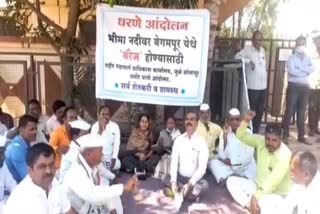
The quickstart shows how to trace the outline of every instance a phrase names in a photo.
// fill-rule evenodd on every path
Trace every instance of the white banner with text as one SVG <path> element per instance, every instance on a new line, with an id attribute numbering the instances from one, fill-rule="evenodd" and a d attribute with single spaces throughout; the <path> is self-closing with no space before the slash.
<path id="1" fill-rule="evenodd" d="M 111 99 L 121 101 L 165 105 L 175 105 L 192 106 L 199 105 L 203 100 L 207 70 L 210 17 L 208 10 L 178 10 L 123 7 L 111 7 L 100 3 L 97 8 L 97 32 L 96 55 L 96 98 Z"/>

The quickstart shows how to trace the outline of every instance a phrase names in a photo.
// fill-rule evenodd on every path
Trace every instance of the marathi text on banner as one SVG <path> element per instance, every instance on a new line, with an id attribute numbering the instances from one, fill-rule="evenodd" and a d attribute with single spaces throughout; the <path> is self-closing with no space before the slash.
<path id="1" fill-rule="evenodd" d="M 173 10 L 120 7 L 109 8 L 109 6 L 100 4 L 97 9 L 97 37 L 96 60 L 96 97 L 131 102 L 170 105 L 199 105 L 203 99 L 207 70 L 207 61 L 209 34 L 209 12 L 205 10 Z"/>

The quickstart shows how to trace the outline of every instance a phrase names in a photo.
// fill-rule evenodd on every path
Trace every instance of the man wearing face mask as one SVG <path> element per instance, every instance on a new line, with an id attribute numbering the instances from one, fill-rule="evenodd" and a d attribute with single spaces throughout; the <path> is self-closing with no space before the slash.
<path id="1" fill-rule="evenodd" d="M 261 44 L 263 37 L 262 33 L 259 31 L 255 31 L 252 36 L 252 45 L 245 46 L 240 52 L 236 54 L 235 58 L 244 60 L 245 64 L 246 79 L 247 85 L 250 108 L 256 112 L 256 117 L 252 120 L 253 129 L 253 133 L 259 133 L 260 126 L 264 110 L 266 94 L 267 82 L 266 57 L 265 51 Z"/>
<path id="2" fill-rule="evenodd" d="M 304 129 L 305 115 L 306 108 L 309 100 L 310 87 L 309 82 L 310 75 L 314 72 L 314 68 L 313 63 L 310 57 L 305 53 L 306 41 L 305 37 L 300 36 L 296 40 L 296 47 L 294 53 L 289 57 L 287 65 L 288 67 L 288 82 L 286 98 L 286 109 L 285 114 L 283 120 L 283 142 L 287 144 L 289 143 L 289 128 L 291 119 L 295 112 L 297 112 L 298 142 L 310 145 L 311 143 L 304 137 L 305 133 Z"/>
<path id="3" fill-rule="evenodd" d="M 0 136 L 0 213 L 3 213 L 3 209 L 5 205 L 7 198 L 6 192 L 10 192 L 10 194 L 15 187 L 16 185 L 16 182 L 12 176 L 5 163 L 4 162 L 4 156 L 6 140 L 8 139 L 4 138 L 6 137 Z"/>

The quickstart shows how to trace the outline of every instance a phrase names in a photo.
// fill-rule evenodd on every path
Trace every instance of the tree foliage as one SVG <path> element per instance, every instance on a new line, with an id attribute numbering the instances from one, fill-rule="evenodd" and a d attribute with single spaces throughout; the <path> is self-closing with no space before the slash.
<path id="1" fill-rule="evenodd" d="M 238 22 L 234 24 L 238 32 L 237 35 L 233 34 L 232 27 L 223 25 L 222 32 L 223 36 L 228 37 L 233 37 L 233 36 L 250 38 L 252 34 L 255 30 L 259 30 L 263 32 L 265 38 L 272 38 L 276 26 L 278 10 L 280 3 L 288 1 L 289 0 L 281 0 L 283 1 L 275 0 L 253 0 L 250 4 L 241 11 L 238 16 Z"/>

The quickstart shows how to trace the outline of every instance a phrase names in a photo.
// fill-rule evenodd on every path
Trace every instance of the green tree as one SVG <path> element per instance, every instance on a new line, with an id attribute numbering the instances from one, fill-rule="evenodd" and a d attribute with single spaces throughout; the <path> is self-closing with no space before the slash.
<path id="1" fill-rule="evenodd" d="M 252 0 L 248 6 L 238 12 L 237 27 L 236 25 L 237 31 L 237 37 L 241 37 L 250 38 L 252 34 L 255 30 L 259 30 L 263 32 L 265 38 L 272 38 L 277 20 L 278 11 L 278 7 L 281 3 L 289 0 Z M 231 35 L 231 27 L 223 25 L 222 32 L 223 36 L 227 37 L 231 37 L 236 35 Z"/>
<path id="2" fill-rule="evenodd" d="M 53 21 L 45 14 L 41 10 L 42 5 L 40 0 L 6 0 L 8 4 L 6 15 L 12 18 L 17 24 L 18 31 L 25 37 L 38 37 L 46 39 L 50 43 L 57 53 L 64 54 L 60 57 L 62 65 L 62 76 L 64 99 L 68 105 L 73 104 L 74 100 L 74 66 L 72 66 L 73 62 L 80 60 L 78 56 L 87 54 L 86 48 L 81 39 L 76 33 L 79 20 L 85 18 L 81 16 L 91 10 L 93 15 L 96 6 L 98 2 L 107 3 L 111 5 L 121 5 L 141 7 L 164 8 L 195 8 L 197 5 L 197 0 L 117 0 L 107 0 L 103 1 L 97 0 L 67 0 L 67 5 L 69 9 L 67 23 L 66 27 L 63 27 Z M 32 14 L 35 14 L 37 18 L 37 26 L 33 26 L 29 21 Z M 94 15 L 93 17 L 88 17 L 95 19 Z"/>

